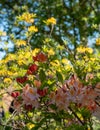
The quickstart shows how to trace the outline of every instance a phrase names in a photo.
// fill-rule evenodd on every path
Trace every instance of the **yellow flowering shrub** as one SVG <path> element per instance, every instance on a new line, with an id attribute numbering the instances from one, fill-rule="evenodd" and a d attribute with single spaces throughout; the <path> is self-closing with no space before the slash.
<path id="1" fill-rule="evenodd" d="M 37 15 L 32 13 L 26 12 L 24 12 L 24 13 L 16 18 L 20 21 L 24 21 L 28 23 L 33 23 L 34 21 L 34 17 Z"/>
<path id="2" fill-rule="evenodd" d="M 64 64 L 68 64 L 69 63 L 68 59 L 64 58 L 60 61 Z"/>
<path id="3" fill-rule="evenodd" d="M 36 56 L 36 54 L 41 50 L 38 48 L 36 48 L 32 50 L 32 55 L 35 56 Z"/>
<path id="4" fill-rule="evenodd" d="M 91 54 L 93 53 L 93 49 L 88 47 L 86 48 L 86 52 L 87 52 Z"/>
<path id="5" fill-rule="evenodd" d="M 53 48 L 51 48 L 47 51 L 49 57 L 50 56 L 55 54 L 55 52 Z"/>
<path id="6" fill-rule="evenodd" d="M 13 81 L 9 78 L 4 78 L 4 83 L 6 83 L 9 84 L 7 83 L 11 84 L 12 82 Z"/>
<path id="7" fill-rule="evenodd" d="M 16 46 L 20 47 L 21 46 L 26 46 L 27 44 L 28 43 L 24 40 L 18 39 L 17 41 L 16 39 L 16 44 L 15 42 Z"/>
<path id="8" fill-rule="evenodd" d="M 0 76 L 6 76 L 7 75 L 6 70 L 0 70 Z"/>
<path id="9" fill-rule="evenodd" d="M 60 62 L 58 60 L 54 60 L 54 61 L 50 63 L 53 67 L 59 67 L 60 66 Z"/>
<path id="10" fill-rule="evenodd" d="M 52 24 L 55 25 L 56 23 L 56 19 L 53 17 L 50 18 L 45 21 L 44 22 L 48 25 Z"/>
<path id="11" fill-rule="evenodd" d="M 92 48 L 80 46 L 80 47 L 77 48 L 77 52 L 79 53 L 83 53 L 87 52 L 91 54 L 93 53 L 93 49 Z"/>
<path id="12" fill-rule="evenodd" d="M 29 32 L 31 33 L 38 32 L 38 28 L 35 26 L 30 26 L 28 29 Z"/>
<path id="13" fill-rule="evenodd" d="M 55 96 L 59 96 L 53 100 L 57 99 L 58 102 L 60 99 L 59 91 L 57 92 L 59 86 L 60 88 L 60 91 L 63 90 L 62 93 L 64 96 L 64 98 L 62 96 L 61 99 L 64 99 L 65 97 L 64 91 L 70 82 L 68 83 L 63 86 L 62 87 L 62 83 L 66 81 L 71 75 L 76 74 L 81 78 L 82 76 L 82 81 L 84 82 L 85 80 L 84 75 L 93 71 L 94 64 L 96 60 L 93 56 L 93 49 L 89 47 L 79 46 L 75 51 L 76 52 L 75 55 L 73 50 L 69 49 L 71 51 L 71 55 L 69 51 L 67 53 L 67 45 L 63 47 L 63 44 L 59 45 L 59 43 L 55 41 L 56 40 L 46 35 L 42 38 L 44 39 L 39 39 L 45 43 L 49 43 L 47 44 L 43 44 L 42 46 L 38 46 L 41 48 L 34 48 L 35 45 L 31 46 L 31 44 L 30 39 L 31 40 L 35 41 L 30 37 L 34 35 L 29 35 L 26 37 L 26 41 L 20 39 L 16 40 L 15 38 L 15 45 L 20 48 L 17 48 L 16 54 L 8 54 L 0 63 L 0 76 L 2 77 L 4 86 L 11 85 L 12 81 L 14 81 L 14 88 L 16 85 L 16 81 L 21 84 L 27 81 L 30 85 L 26 87 L 25 86 L 26 85 L 20 86 L 20 92 L 23 92 L 21 91 L 24 86 L 26 92 L 27 88 L 31 86 L 34 90 L 32 92 L 30 88 L 29 94 L 29 96 L 31 92 L 32 96 L 34 96 L 33 92 L 35 92 L 35 88 L 36 90 L 36 97 L 38 93 L 40 96 L 44 96 L 46 97 L 43 93 L 47 91 L 52 92 L 50 91 L 54 90 L 54 94 Z M 26 24 L 29 26 L 25 26 L 26 31 L 27 29 L 27 34 L 31 34 L 35 32 L 39 32 L 37 27 L 33 25 L 35 15 L 27 12 L 26 12 L 21 15 L 21 16 L 17 17 L 19 21 L 24 21 L 31 24 Z M 26 123 L 25 121 L 25 127 L 30 130 L 36 128 L 37 124 L 32 122 L 28 122 Z M 56 19 L 52 17 L 45 21 L 46 25 L 55 25 L 56 23 Z M 74 96 L 74 90 L 70 91 L 69 85 L 67 90 L 69 90 L 71 94 L 71 97 Z M 30 115 L 30 119 L 28 120 L 32 121 L 34 118 L 35 120 L 34 112 L 33 115 Z M 42 116 L 41 112 L 36 112 L 36 117 L 38 117 Z M 81 114 L 76 113 L 81 120 L 84 121 Z M 35 87 L 37 87 L 35 82 L 33 81 L 37 81 L 37 83 L 40 88 L 40 90 Z M 72 75 L 71 81 L 72 83 L 75 79 L 76 78 Z M 46 105 L 43 103 L 46 101 L 48 101 L 49 97 L 46 98 L 48 99 L 43 101 L 42 104 Z M 60 105 L 59 109 L 63 109 L 63 105 Z M 31 111 L 31 107 L 34 107 L 29 104 L 28 104 L 30 108 L 29 108 Z M 28 111 L 28 109 L 25 103 L 24 109 L 25 107 Z M 42 89 L 46 90 L 44 92 L 41 88 L 41 87 L 45 87 Z M 43 105 L 39 104 L 40 108 Z M 40 104 L 42 100 L 39 99 Z M 56 106 L 54 109 L 56 113 Z M 52 111 L 52 107 L 51 106 L 51 110 L 50 113 Z M 53 99 L 53 95 L 51 94 L 51 95 Z M 22 119 L 24 119 L 24 114 Z M 42 119 L 40 118 L 40 123 Z M 77 85 L 77 82 L 74 83 Z M 22 106 L 22 102 L 18 102 L 21 103 Z M 65 104 L 66 106 L 66 102 L 64 102 Z M 36 120 L 36 122 L 38 118 L 36 118 Z M 34 36 L 38 36 L 36 35 L 38 34 L 35 35 Z M 66 87 L 62 89 L 61 88 Z M 15 119 L 18 120 L 18 118 Z"/>

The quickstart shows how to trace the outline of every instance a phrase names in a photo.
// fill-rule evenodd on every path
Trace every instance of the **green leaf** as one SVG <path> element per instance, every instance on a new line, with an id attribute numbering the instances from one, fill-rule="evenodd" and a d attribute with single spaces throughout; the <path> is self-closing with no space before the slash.
<path id="1" fill-rule="evenodd" d="M 27 126 L 26 126 L 21 130 L 29 130 Z"/>
<path id="2" fill-rule="evenodd" d="M 5 130 L 11 130 L 13 128 L 9 126 L 7 126 L 6 125 Z"/>
<path id="3" fill-rule="evenodd" d="M 46 123 L 46 118 L 43 118 L 40 122 L 35 125 L 36 126 L 31 129 L 32 130 L 37 130 L 42 126 L 45 121 Z"/>
<path id="4" fill-rule="evenodd" d="M 58 81 L 63 82 L 63 78 L 61 73 L 58 71 L 56 71 L 56 75 L 58 79 Z"/>
<path id="5" fill-rule="evenodd" d="M 83 117 L 83 118 L 87 119 L 85 118 L 90 118 L 91 116 L 91 114 L 89 110 L 85 108 L 82 108 L 80 111 L 80 112 Z"/>
<path id="6" fill-rule="evenodd" d="M 46 76 L 44 71 L 41 69 L 39 75 L 40 80 L 43 82 L 46 80 Z"/>

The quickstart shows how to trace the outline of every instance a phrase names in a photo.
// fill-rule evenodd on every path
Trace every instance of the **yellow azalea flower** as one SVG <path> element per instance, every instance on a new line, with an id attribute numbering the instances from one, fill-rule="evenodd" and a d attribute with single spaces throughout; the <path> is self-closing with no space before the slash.
<path id="1" fill-rule="evenodd" d="M 64 64 L 68 64 L 70 62 L 65 58 L 64 58 L 60 61 Z"/>
<path id="2" fill-rule="evenodd" d="M 0 59 L 0 64 L 6 64 L 7 63 L 6 59 L 2 59 L 1 61 Z"/>
<path id="3" fill-rule="evenodd" d="M 13 74 L 13 72 L 9 71 L 6 72 L 8 76 L 12 76 Z"/>
<path id="4" fill-rule="evenodd" d="M 22 65 L 26 63 L 25 62 L 24 59 L 19 60 L 17 61 L 18 63 L 18 65 Z"/>
<path id="5" fill-rule="evenodd" d="M 83 53 L 87 52 L 91 54 L 92 52 L 93 54 L 93 49 L 92 48 L 80 46 L 80 47 L 77 48 L 77 52 L 79 53 Z"/>
<path id="6" fill-rule="evenodd" d="M 86 61 L 89 61 L 89 59 L 86 55 L 84 57 L 83 55 L 83 59 Z"/>
<path id="7" fill-rule="evenodd" d="M 54 24 L 55 26 L 56 22 L 56 19 L 53 17 L 50 18 L 45 21 L 44 21 L 47 25 Z"/>
<path id="8" fill-rule="evenodd" d="M 25 57 L 25 53 L 23 51 L 21 54 L 20 52 L 17 58 L 18 60 L 26 58 Z"/>
<path id="9" fill-rule="evenodd" d="M 86 52 L 90 53 L 91 55 L 93 53 L 93 49 L 91 48 L 86 48 Z"/>
<path id="10" fill-rule="evenodd" d="M 5 78 L 4 81 L 4 83 L 8 83 L 11 84 L 12 82 L 13 81 L 9 78 Z"/>
<path id="11" fill-rule="evenodd" d="M 26 12 L 16 18 L 20 21 L 24 21 L 28 23 L 33 23 L 34 21 L 34 19 L 33 19 L 36 15 L 37 14 L 28 13 L 30 12 Z"/>
<path id="12" fill-rule="evenodd" d="M 29 58 L 31 55 L 31 53 L 29 52 L 24 53 L 26 54 L 25 57 Z"/>
<path id="13" fill-rule="evenodd" d="M 99 38 L 97 39 L 96 40 L 96 45 L 100 45 L 100 38 Z"/>
<path id="14" fill-rule="evenodd" d="M 36 54 L 41 50 L 38 48 L 34 48 L 36 49 L 32 50 L 32 55 L 35 56 L 36 56 Z"/>
<path id="15" fill-rule="evenodd" d="M 48 56 L 54 55 L 55 53 L 55 52 L 52 48 L 48 50 Z"/>
<path id="16" fill-rule="evenodd" d="M 71 65 L 67 65 L 63 67 L 67 70 L 71 70 L 72 68 L 72 66 Z"/>
<path id="17" fill-rule="evenodd" d="M 50 62 L 51 65 L 55 67 L 56 67 L 60 66 L 60 62 L 57 60 L 53 60 L 55 61 Z"/>
<path id="18" fill-rule="evenodd" d="M 0 75 L 3 76 L 7 75 L 5 70 L 0 70 Z"/>
<path id="19" fill-rule="evenodd" d="M 97 58 L 89 58 L 91 59 L 89 60 L 94 62 L 96 59 Z"/>
<path id="20" fill-rule="evenodd" d="M 16 59 L 16 55 L 14 54 L 8 54 L 7 59 L 8 62 L 12 60 L 15 60 Z"/>
<path id="21" fill-rule="evenodd" d="M 35 128 L 35 124 L 29 123 L 27 123 L 27 126 L 29 130 L 31 130 L 34 126 Z"/>
<path id="22" fill-rule="evenodd" d="M 27 44 L 25 40 L 22 40 L 20 39 L 16 41 L 16 45 L 19 47 L 20 46 L 24 46 L 22 45 L 26 46 L 26 44 Z"/>
<path id="23" fill-rule="evenodd" d="M 81 47 L 81 46 L 77 48 L 77 52 L 80 53 L 85 53 L 85 47 Z"/>
<path id="24" fill-rule="evenodd" d="M 18 76 L 18 72 L 14 72 L 13 76 Z"/>
<path id="25" fill-rule="evenodd" d="M 8 54 L 6 58 L 0 61 L 1 64 L 5 64 L 10 61 L 12 61 L 16 59 L 16 55 L 12 54 Z"/>
<path id="26" fill-rule="evenodd" d="M 37 32 L 38 32 L 38 28 L 34 26 L 30 26 L 28 29 L 28 30 L 30 33 Z"/>

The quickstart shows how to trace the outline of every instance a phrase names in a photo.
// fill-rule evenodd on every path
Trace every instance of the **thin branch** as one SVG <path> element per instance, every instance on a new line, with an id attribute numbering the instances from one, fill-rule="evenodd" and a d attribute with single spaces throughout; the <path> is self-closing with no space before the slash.
<path id="1" fill-rule="evenodd" d="M 68 107 L 69 109 L 72 113 L 78 120 L 82 125 L 84 125 L 84 121 L 83 123 L 82 121 L 72 109 L 71 107 Z"/>

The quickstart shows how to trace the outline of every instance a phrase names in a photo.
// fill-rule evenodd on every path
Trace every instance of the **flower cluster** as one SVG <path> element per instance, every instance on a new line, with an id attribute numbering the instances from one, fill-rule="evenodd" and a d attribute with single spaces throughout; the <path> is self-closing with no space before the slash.
<path id="1" fill-rule="evenodd" d="M 33 23 L 34 21 L 34 17 L 37 15 L 27 12 L 24 13 L 16 18 L 20 21 L 24 21 L 28 23 Z"/>
<path id="2" fill-rule="evenodd" d="M 72 104 L 74 103 L 77 107 L 85 107 L 92 111 L 94 111 L 96 108 L 95 98 L 97 97 L 97 93 L 93 90 L 92 86 L 85 86 L 79 81 L 77 77 L 73 76 L 71 77 L 66 81 L 64 85 L 55 92 L 52 92 L 50 95 L 52 102 L 53 103 L 55 103 L 59 109 L 63 109 L 68 110 L 68 107 Z"/>
<path id="3" fill-rule="evenodd" d="M 45 100 L 45 102 L 47 98 L 47 102 L 44 103 L 50 104 L 49 105 L 49 109 L 53 103 L 58 109 L 59 110 L 65 110 L 67 111 L 72 104 L 73 104 L 79 108 L 85 107 L 86 108 L 92 112 L 95 111 L 96 107 L 95 99 L 97 96 L 97 94 L 92 87 L 92 86 L 87 85 L 87 86 L 80 82 L 76 75 L 73 75 L 61 85 L 62 84 L 56 83 L 59 84 L 58 86 L 56 85 L 55 84 L 56 88 L 55 90 L 52 90 L 46 86 L 43 86 L 42 80 L 40 79 L 39 78 L 39 74 L 37 73 L 40 73 L 39 68 L 39 63 L 43 63 L 44 64 L 47 62 L 48 58 L 43 52 L 39 52 L 36 56 L 33 56 L 33 59 L 34 63 L 30 65 L 29 66 L 26 74 L 24 77 L 20 77 L 16 78 L 16 81 L 24 85 L 22 91 L 20 95 L 22 101 L 21 101 L 24 106 L 25 109 L 27 110 L 31 110 L 34 108 L 38 109 L 37 108 L 41 107 L 41 105 L 43 105 L 41 98 L 46 98 Z M 29 75 L 33 75 L 33 83 L 30 83 L 28 77 Z M 48 77 L 50 78 L 49 75 Z M 17 94 L 12 94 L 15 95 Z M 42 76 L 44 76 L 43 74 Z"/>
<path id="4" fill-rule="evenodd" d="M 27 44 L 25 40 L 24 40 L 18 39 L 20 40 L 16 40 L 15 44 L 17 44 L 15 45 L 19 47 L 22 46 L 26 46 L 26 44 Z"/>
<path id="5" fill-rule="evenodd" d="M 25 104 L 25 108 L 34 108 L 32 107 L 38 108 L 39 106 L 39 102 L 38 97 L 39 99 L 39 94 L 37 92 L 37 88 L 33 87 L 32 87 L 28 84 L 26 84 L 22 91 L 22 94 L 23 104 Z"/>
<path id="6" fill-rule="evenodd" d="M 56 23 L 56 19 L 53 17 L 50 18 L 45 21 L 44 22 L 48 25 L 52 24 L 55 25 Z"/>
<path id="7" fill-rule="evenodd" d="M 40 99 L 39 98 L 44 96 L 46 95 L 48 90 L 47 89 L 47 88 L 42 89 L 40 88 L 41 84 L 41 81 L 36 79 L 35 78 L 33 85 L 34 83 L 34 87 L 28 83 L 27 83 L 29 80 L 29 75 L 33 75 L 33 76 L 37 75 L 38 71 L 38 65 L 34 62 L 39 62 L 43 63 L 47 61 L 47 57 L 43 52 L 39 52 L 36 56 L 33 56 L 33 59 L 34 63 L 30 65 L 29 66 L 25 75 L 26 76 L 21 77 L 17 77 L 16 79 L 17 83 L 25 85 L 22 90 L 21 94 L 20 95 L 21 103 L 25 106 L 23 107 L 27 110 L 30 110 L 34 108 L 34 107 L 37 108 L 40 106 L 39 101 Z M 11 95 L 12 97 L 17 98 L 19 96 L 16 92 L 12 92 Z M 18 99 L 17 102 L 19 101 Z M 16 103 L 15 101 L 14 103 Z"/>
<path id="8" fill-rule="evenodd" d="M 80 46 L 80 47 L 77 48 L 77 52 L 80 53 L 85 53 L 86 52 L 92 54 L 93 53 L 93 49 L 92 48 Z"/>
<path id="9" fill-rule="evenodd" d="M 45 62 L 47 61 L 47 56 L 44 54 L 40 52 L 35 58 L 33 55 L 33 59 L 34 61 Z"/>
<path id="10" fill-rule="evenodd" d="M 30 26 L 28 29 L 28 30 L 30 33 L 37 32 L 38 32 L 38 28 L 34 26 Z"/>

